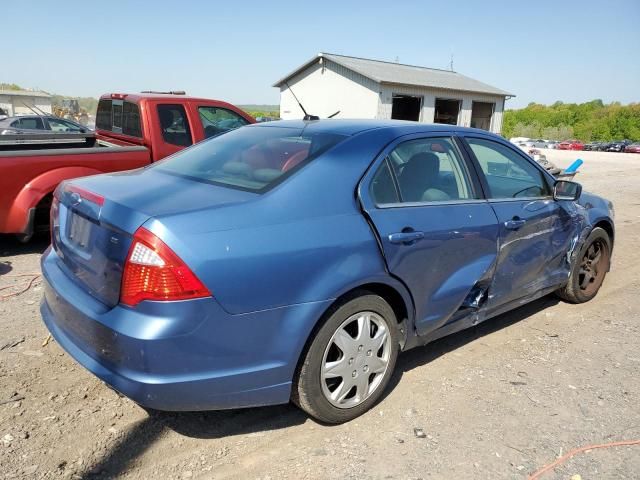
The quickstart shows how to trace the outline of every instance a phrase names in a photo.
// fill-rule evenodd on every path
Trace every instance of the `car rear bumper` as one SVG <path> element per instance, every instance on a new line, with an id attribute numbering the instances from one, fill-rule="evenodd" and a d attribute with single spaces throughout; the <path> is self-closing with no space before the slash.
<path id="1" fill-rule="evenodd" d="M 160 410 L 186 411 L 223 409 L 285 403 L 289 401 L 291 384 L 299 356 L 315 321 L 329 305 L 330 301 L 308 303 L 240 315 L 231 315 L 225 312 L 213 298 L 175 302 L 144 302 L 134 309 L 118 305 L 110 309 L 91 296 L 66 273 L 56 253 L 49 249 L 42 258 L 45 293 L 41 308 L 43 320 L 56 341 L 78 362 L 107 384 L 143 406 Z"/>

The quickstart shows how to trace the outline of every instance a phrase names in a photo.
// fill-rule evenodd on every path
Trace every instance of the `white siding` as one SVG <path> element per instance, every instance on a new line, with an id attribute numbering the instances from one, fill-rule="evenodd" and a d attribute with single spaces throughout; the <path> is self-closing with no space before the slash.
<path id="1" fill-rule="evenodd" d="M 423 97 L 422 109 L 420 118 L 420 122 L 429 123 L 433 123 L 435 112 L 435 102 L 436 98 L 460 100 L 462 102 L 461 109 L 458 119 L 458 125 L 468 127 L 470 126 L 471 118 L 472 101 L 495 103 L 495 108 L 492 120 L 491 131 L 496 133 L 500 133 L 502 125 L 502 114 L 504 106 L 504 101 L 503 97 L 440 89 L 434 89 L 401 85 L 384 84 L 380 96 L 379 108 L 375 118 L 384 119 L 390 119 L 392 111 L 392 100 L 393 94 L 400 94 L 418 96 Z"/>
<path id="2" fill-rule="evenodd" d="M 325 59 L 323 65 L 316 63 L 288 81 L 295 94 L 309 114 L 316 115 L 325 118 L 339 110 L 340 114 L 335 118 L 375 118 L 378 110 L 378 83 Z M 301 119 L 304 115 L 290 91 L 286 85 L 281 85 L 280 115 L 282 119 Z"/>

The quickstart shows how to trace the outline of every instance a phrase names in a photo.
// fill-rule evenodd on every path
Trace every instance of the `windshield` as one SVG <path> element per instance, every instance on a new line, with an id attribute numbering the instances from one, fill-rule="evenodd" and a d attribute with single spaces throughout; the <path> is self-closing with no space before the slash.
<path id="1" fill-rule="evenodd" d="M 277 127 L 242 127 L 186 149 L 151 167 L 158 168 L 164 172 L 204 182 L 261 193 L 268 190 L 282 181 L 296 171 L 334 146 L 346 137 L 342 135 L 324 132 L 318 133 L 307 133 L 304 129 L 297 129 Z"/>

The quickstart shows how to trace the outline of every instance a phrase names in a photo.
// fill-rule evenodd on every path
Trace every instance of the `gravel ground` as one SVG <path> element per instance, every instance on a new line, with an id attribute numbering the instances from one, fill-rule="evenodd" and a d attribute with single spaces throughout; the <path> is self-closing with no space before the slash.
<path id="1" fill-rule="evenodd" d="M 640 155 L 547 151 L 548 158 L 563 167 L 580 155 L 586 162 L 577 178 L 590 191 L 606 196 L 615 202 L 617 231 L 613 268 L 597 298 L 587 304 L 572 307 L 550 296 L 473 328 L 402 355 L 386 397 L 366 415 L 346 425 L 323 427 L 290 405 L 211 413 L 149 414 L 127 399 L 119 396 L 74 362 L 54 341 L 44 342 L 48 334 L 40 319 L 38 307 L 42 292 L 37 278 L 24 294 L 0 300 L 0 478 L 263 478 L 367 478 L 378 479 L 527 478 L 532 472 L 570 450 L 585 445 L 640 438 L 640 308 L 637 301 L 640 282 Z M 542 477 L 548 479 L 640 478 L 640 445 L 583 452 Z M 47 240 L 36 241 L 25 247 L 3 237 L 0 241 L 0 286 L 26 285 L 34 277 L 17 275 L 38 274 L 38 260 Z"/>

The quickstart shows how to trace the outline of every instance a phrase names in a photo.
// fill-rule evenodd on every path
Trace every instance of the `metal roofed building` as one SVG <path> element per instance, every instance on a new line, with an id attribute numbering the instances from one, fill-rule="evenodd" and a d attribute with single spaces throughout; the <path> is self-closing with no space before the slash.
<path id="1" fill-rule="evenodd" d="M 0 108 L 4 113 L 0 112 L 0 115 L 14 116 L 21 115 L 33 115 L 35 111 L 39 110 L 47 114 L 52 114 L 52 97 L 47 93 L 39 91 L 17 90 L 0 90 Z"/>
<path id="2" fill-rule="evenodd" d="M 336 118 L 364 118 L 409 120 L 427 123 L 439 123 L 480 128 L 500 134 L 505 100 L 515 95 L 452 71 L 325 53 L 320 53 L 272 85 L 281 89 L 280 114 L 282 119 L 302 118 L 303 114 L 293 94 L 298 98 L 308 113 L 324 118 L 340 111 Z"/>

